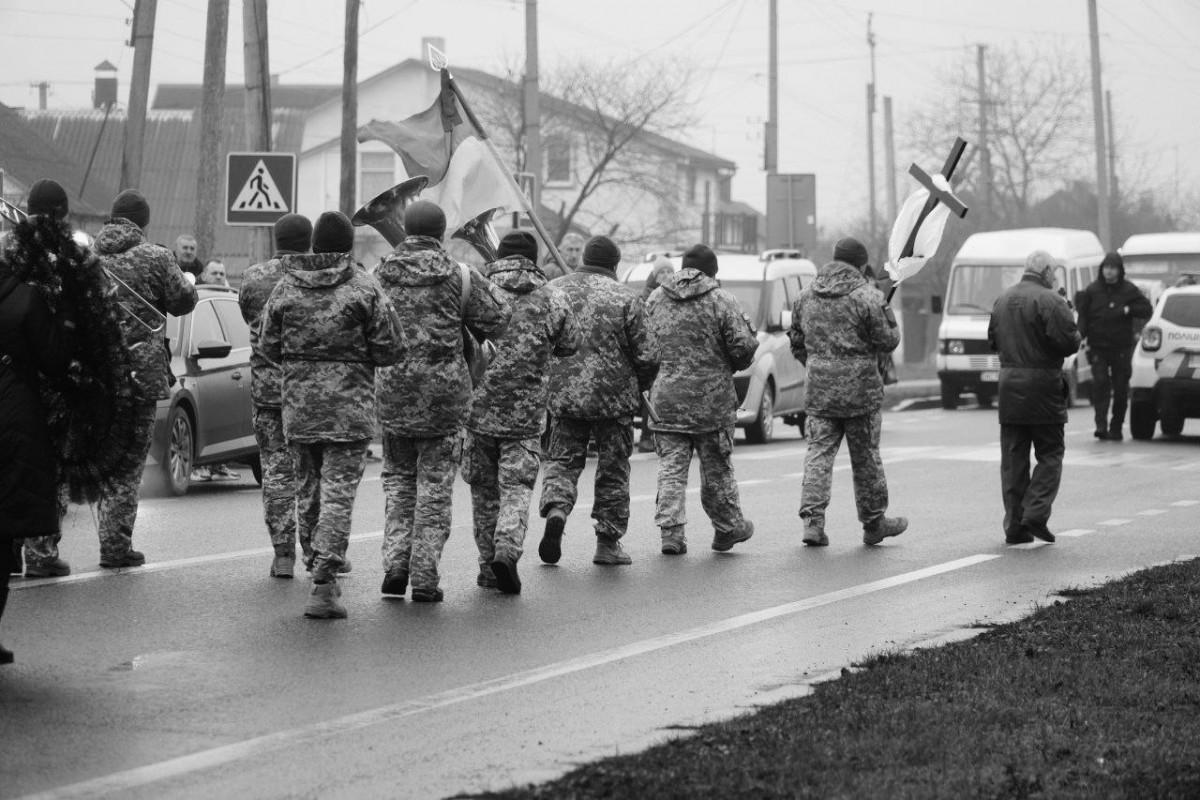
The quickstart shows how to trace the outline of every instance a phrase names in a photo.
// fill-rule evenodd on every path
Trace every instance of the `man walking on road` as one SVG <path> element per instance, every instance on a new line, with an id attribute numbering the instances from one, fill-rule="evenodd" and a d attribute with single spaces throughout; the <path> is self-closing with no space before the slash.
<path id="1" fill-rule="evenodd" d="M 648 390 L 657 371 L 657 361 L 646 333 L 643 302 L 633 289 L 617 281 L 615 272 L 620 260 L 620 249 L 606 236 L 595 236 L 583 250 L 583 267 L 552 283 L 565 291 L 580 328 L 581 344 L 575 355 L 560 359 L 551 368 L 549 405 L 551 424 L 540 510 L 547 523 L 538 553 L 545 563 L 557 563 L 561 556 L 561 538 L 577 497 L 577 481 L 586 463 L 588 441 L 594 437 L 598 452 L 592 513 L 598 542 L 592 563 L 600 565 L 627 565 L 633 562 L 619 542 L 627 530 L 629 514 L 629 459 L 633 446 L 632 418 L 640 406 L 641 391 Z"/>
<path id="2" fill-rule="evenodd" d="M 1022 280 L 1001 294 L 994 306 L 988 330 L 989 346 L 999 353 L 1001 364 L 998 395 L 999 419 L 1001 427 L 1001 474 L 1006 544 L 1031 543 L 1035 537 L 1049 543 L 1056 540 L 1047 525 L 1061 479 L 1069 389 L 1062 372 L 1064 358 L 1078 351 L 1082 339 L 1066 301 L 1054 291 L 1056 262 L 1046 251 L 1035 251 L 1028 256 Z M 1031 444 L 1038 462 L 1030 475 L 1030 449 Z"/>
<path id="3" fill-rule="evenodd" d="M 743 516 L 731 460 L 737 401 L 732 374 L 751 365 L 758 343 L 756 332 L 735 298 L 717 285 L 718 259 L 710 248 L 698 244 L 683 254 L 681 272 L 667 275 L 646 306 L 647 324 L 660 363 L 649 401 L 657 416 L 652 421 L 659 464 L 655 522 L 661 530 L 661 553 L 672 555 L 686 554 L 686 488 L 693 450 L 700 460 L 701 504 L 715 527 L 712 550 L 725 551 L 753 536 L 754 525 Z"/>
<path id="4" fill-rule="evenodd" d="M 1122 429 L 1127 409 L 1132 366 L 1132 357 L 1138 334 L 1153 312 L 1150 302 L 1137 286 L 1126 279 L 1122 255 L 1112 251 L 1103 257 L 1098 278 L 1079 293 L 1076 299 L 1079 331 L 1084 341 L 1093 376 L 1091 397 L 1095 415 L 1095 439 L 1119 441 L 1123 439 Z M 1111 422 L 1108 417 L 1110 398 L 1112 405 Z"/>
<path id="5" fill-rule="evenodd" d="M 800 512 L 804 525 L 803 544 L 823 547 L 829 543 L 825 530 L 826 510 L 830 500 L 833 464 L 843 438 L 847 440 L 852 469 L 856 505 L 865 545 L 876 545 L 907 530 L 907 518 L 884 516 L 888 506 L 888 490 L 879 450 L 882 418 L 883 382 L 879 367 L 879 354 L 893 352 L 900 342 L 896 320 L 882 293 L 863 274 L 869 258 L 866 248 L 856 239 L 846 237 L 836 244 L 833 261 L 822 267 L 812 285 L 804 290 L 795 305 L 789 335 L 793 355 L 808 368 L 806 433 L 808 437 Z"/>

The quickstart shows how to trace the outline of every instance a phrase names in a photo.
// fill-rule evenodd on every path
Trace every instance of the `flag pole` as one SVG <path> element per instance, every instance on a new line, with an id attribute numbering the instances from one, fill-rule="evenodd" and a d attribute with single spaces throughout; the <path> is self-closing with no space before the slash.
<path id="1" fill-rule="evenodd" d="M 524 210 L 529 216 L 537 232 L 554 260 L 563 271 L 567 272 L 565 262 L 531 205 L 527 196 L 519 187 L 495 146 L 473 111 L 470 105 L 447 68 L 442 67 L 447 71 L 449 87 L 459 101 L 466 115 L 497 164 L 509 185 L 519 199 Z"/>

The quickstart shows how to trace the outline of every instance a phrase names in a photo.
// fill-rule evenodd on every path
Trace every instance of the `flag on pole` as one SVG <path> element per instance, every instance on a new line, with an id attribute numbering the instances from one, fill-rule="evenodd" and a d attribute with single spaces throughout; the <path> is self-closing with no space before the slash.
<path id="1" fill-rule="evenodd" d="M 441 71 L 441 89 L 433 104 L 423 111 L 399 122 L 373 120 L 358 129 L 357 141 L 380 140 L 398 153 L 409 177 L 424 175 L 429 178 L 429 183 L 419 196 L 440 206 L 447 217 L 447 232 L 453 232 L 478 215 L 492 208 L 516 209 L 521 207 L 521 201 L 475 129 L 463 113 L 459 100 L 450 84 L 448 70 Z"/>
<path id="2" fill-rule="evenodd" d="M 919 219 L 920 213 L 930 195 L 929 189 L 920 188 L 909 196 L 898 214 L 890 236 L 888 249 L 889 261 L 884 268 L 894 282 L 899 283 L 917 273 L 936 252 L 942 238 L 950 210 L 944 203 L 938 203 L 923 221 Z M 920 227 L 915 238 L 912 256 L 901 258 L 900 255 L 913 229 L 918 223 Z M 946 192 L 951 192 L 947 179 L 938 173 L 930 177 L 937 188 Z"/>

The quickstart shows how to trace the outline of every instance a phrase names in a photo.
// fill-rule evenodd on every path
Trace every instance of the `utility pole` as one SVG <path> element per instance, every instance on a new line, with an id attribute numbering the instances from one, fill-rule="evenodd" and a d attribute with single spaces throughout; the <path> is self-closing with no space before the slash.
<path id="1" fill-rule="evenodd" d="M 990 215 L 990 199 L 992 191 L 992 175 L 988 134 L 988 101 L 986 85 L 985 60 L 986 45 L 977 45 L 977 52 L 978 92 L 979 98 L 979 133 L 981 164 L 981 201 L 982 210 L 985 215 Z"/>
<path id="2" fill-rule="evenodd" d="M 876 76 L 875 63 L 875 40 L 872 29 L 872 21 L 873 13 L 868 13 L 867 42 L 870 48 L 871 80 L 867 87 L 867 115 L 868 207 L 870 248 L 874 247 L 877 227 L 874 144 L 875 85 Z"/>
<path id="3" fill-rule="evenodd" d="M 542 157 L 540 137 L 540 104 L 538 42 L 537 35 L 537 0 L 526 0 L 526 57 L 524 83 L 524 142 L 525 158 L 524 171 L 534 174 L 533 184 L 531 188 L 531 207 L 536 211 L 539 207 L 541 195 L 542 171 Z"/>
<path id="4" fill-rule="evenodd" d="M 770 175 L 778 173 L 778 17 L 777 0 L 769 0 L 769 47 L 768 118 L 765 126 L 764 149 L 764 170 Z"/>
<path id="5" fill-rule="evenodd" d="M 48 91 L 50 84 L 45 81 L 40 82 L 31 82 L 29 86 L 38 88 L 39 92 L 39 110 L 46 110 L 48 101 Z"/>
<path id="6" fill-rule="evenodd" d="M 1104 105 L 1102 88 L 1098 25 L 1096 0 L 1088 0 L 1088 8 L 1091 50 L 1092 86 L 1097 174 L 1097 189 L 1099 236 L 1102 246 L 1107 250 L 1113 246 L 1110 226 L 1111 212 L 1109 193 L 1107 151 L 1104 120 Z"/>
<path id="7" fill-rule="evenodd" d="M 340 150 L 340 178 L 339 209 L 351 218 L 355 212 L 357 149 L 357 69 L 359 0 L 346 0 L 345 17 L 342 111 Z"/>
<path id="8" fill-rule="evenodd" d="M 887 219 L 894 221 L 898 214 L 898 204 L 895 162 L 895 154 L 892 103 L 892 99 L 889 95 L 883 97 L 885 133 L 885 159 L 887 202 Z"/>
<path id="9" fill-rule="evenodd" d="M 203 79 L 203 92 L 200 113 L 200 164 L 206 166 L 199 170 L 197 184 L 197 202 L 194 234 L 197 240 L 198 253 L 210 258 L 215 255 L 215 230 L 218 208 L 221 201 L 222 158 L 220 153 L 228 28 L 229 0 L 208 0 Z"/>
<path id="10" fill-rule="evenodd" d="M 267 0 L 243 0 L 244 65 L 245 89 L 246 145 L 250 152 L 270 152 L 272 148 L 268 27 Z M 269 258 L 273 249 L 272 229 L 266 226 L 249 227 L 249 260 L 251 264 L 261 263 Z"/>
<path id="11" fill-rule="evenodd" d="M 1110 185 L 1112 231 L 1116 229 L 1115 221 L 1121 205 L 1120 197 L 1119 182 L 1116 170 L 1116 149 L 1113 122 L 1113 115 L 1111 90 L 1104 91 L 1106 96 L 1108 161 Z"/>
<path id="12" fill-rule="evenodd" d="M 135 5 L 130 44 L 135 50 L 132 72 L 119 186 L 120 191 L 140 187 L 142 167 L 145 126 L 150 77 L 152 52 L 157 0 L 137 0 Z M 220 56 L 224 64 L 224 54 Z"/>

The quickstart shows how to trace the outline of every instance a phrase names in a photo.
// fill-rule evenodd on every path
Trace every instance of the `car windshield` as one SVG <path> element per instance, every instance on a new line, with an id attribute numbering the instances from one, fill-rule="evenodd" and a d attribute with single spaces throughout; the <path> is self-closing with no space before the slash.
<path id="1" fill-rule="evenodd" d="M 721 288 L 727 291 L 737 299 L 747 317 L 757 326 L 761 324 L 760 313 L 763 293 L 767 286 L 761 282 L 732 281 L 728 282 L 721 282 Z"/>
<path id="2" fill-rule="evenodd" d="M 1174 294 L 1164 300 L 1160 317 L 1164 320 L 1180 327 L 1187 327 L 1200 328 L 1200 295 L 1194 294 Z"/>
<path id="3" fill-rule="evenodd" d="M 1200 254 L 1180 254 L 1176 255 L 1132 255 L 1123 257 L 1126 277 L 1139 283 L 1136 279 L 1162 281 L 1164 286 L 1171 286 L 1183 273 L 1200 271 Z"/>
<path id="4" fill-rule="evenodd" d="M 947 293 L 946 313 L 954 315 L 985 315 L 990 314 L 997 298 L 1004 291 L 1019 281 L 1025 268 L 1019 265 L 983 265 L 961 264 L 955 266 L 951 273 Z M 1057 270 L 1059 287 L 1065 284 L 1065 270 L 1061 266 Z"/>

